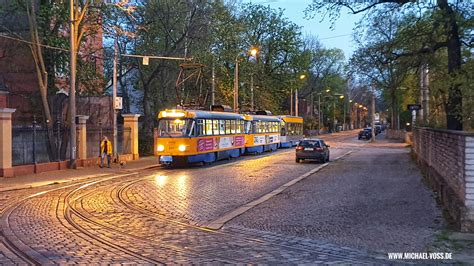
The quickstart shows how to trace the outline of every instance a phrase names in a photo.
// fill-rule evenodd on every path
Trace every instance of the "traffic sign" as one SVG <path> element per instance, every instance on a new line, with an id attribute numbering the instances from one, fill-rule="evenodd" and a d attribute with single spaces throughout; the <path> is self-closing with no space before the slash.
<path id="1" fill-rule="evenodd" d="M 117 110 L 121 110 L 122 108 L 122 97 L 115 97 L 115 101 L 114 108 Z"/>
<path id="2" fill-rule="evenodd" d="M 407 107 L 407 109 L 411 111 L 415 110 L 419 110 L 421 109 L 421 105 L 419 104 L 408 104 Z"/>

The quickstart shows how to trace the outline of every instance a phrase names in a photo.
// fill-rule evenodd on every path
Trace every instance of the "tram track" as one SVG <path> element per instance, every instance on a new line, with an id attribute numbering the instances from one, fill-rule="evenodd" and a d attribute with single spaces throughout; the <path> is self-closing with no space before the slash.
<path id="1" fill-rule="evenodd" d="M 136 243 L 136 241 L 140 241 L 149 246 L 150 244 L 155 245 L 159 248 L 173 251 L 182 255 L 191 255 L 195 257 L 207 258 L 202 253 L 189 247 L 183 248 L 179 246 L 165 243 L 146 237 L 139 236 L 112 226 L 107 223 L 101 222 L 95 219 L 91 218 L 91 214 L 82 208 L 83 204 L 82 202 L 83 198 L 93 194 L 96 189 L 93 189 L 84 194 L 77 197 L 73 198 L 74 194 L 86 187 L 82 186 L 67 194 L 65 201 L 67 205 L 64 211 L 64 216 L 70 225 L 71 224 L 77 230 L 93 239 L 122 251 L 125 253 L 153 264 L 165 264 L 166 262 L 153 259 L 142 255 L 136 252 L 126 248 L 122 245 L 116 244 L 104 239 L 93 233 L 89 232 L 82 226 L 73 219 L 72 215 L 75 215 L 82 220 L 88 223 L 101 228 L 104 230 L 135 240 L 131 243 Z M 236 263 L 243 263 L 246 261 L 243 261 L 221 257 L 215 256 L 213 259 L 217 258 L 227 262 Z M 117 187 L 116 185 L 111 191 L 114 195 Z M 184 223 L 180 223 L 181 226 L 191 226 Z M 149 178 L 145 177 L 138 180 Z M 167 221 L 171 223 L 171 219 Z M 105 189 L 102 187 L 98 189 Z M 209 232 L 213 230 L 208 230 Z"/>
<path id="2" fill-rule="evenodd" d="M 103 223 L 98 222 L 93 219 L 89 218 L 89 216 L 75 207 L 75 203 L 79 201 L 79 204 L 81 198 L 91 194 L 93 191 L 89 192 L 84 195 L 74 198 L 75 194 L 86 187 L 91 186 L 100 182 L 99 180 L 98 182 L 92 183 L 87 184 L 68 192 L 64 199 L 65 207 L 63 211 L 63 216 L 68 223 L 80 233 L 76 233 L 76 235 L 82 234 L 106 246 L 113 248 L 122 252 L 130 256 L 139 260 L 138 264 L 143 262 L 155 264 L 164 264 L 164 262 L 157 260 L 144 256 L 139 253 L 132 250 L 128 248 L 123 247 L 123 245 L 117 244 L 112 240 L 107 239 L 106 237 L 102 237 L 96 232 L 91 232 L 88 230 L 78 222 L 76 222 L 73 216 L 75 216 L 84 222 L 91 224 L 106 230 L 110 232 L 119 233 L 123 235 L 125 232 L 120 231 L 112 227 L 108 226 Z"/>
<path id="3" fill-rule="evenodd" d="M 45 257 L 22 241 L 15 233 L 11 228 L 10 221 L 14 212 L 26 204 L 27 201 L 36 197 L 65 189 L 76 186 L 79 186 L 87 184 L 101 182 L 129 175 L 134 175 L 137 173 L 131 173 L 133 174 L 116 175 L 106 178 L 101 177 L 101 180 L 97 181 L 91 181 L 89 180 L 57 187 L 32 193 L 24 193 L 30 195 L 26 196 L 19 196 L 11 202 L 4 206 L 1 212 L 0 225 L 1 229 L 0 238 L 1 241 L 8 250 L 10 252 L 18 258 L 8 258 L 12 260 L 18 259 L 29 265 L 35 265 L 54 264 L 54 262 Z"/>
<path id="4" fill-rule="evenodd" d="M 117 189 L 116 196 L 120 202 L 128 208 L 137 212 L 142 215 L 144 215 L 149 218 L 162 222 L 165 222 L 175 224 L 175 225 L 201 231 L 206 233 L 213 234 L 220 237 L 229 237 L 229 239 L 235 238 L 237 234 L 227 232 L 220 230 L 215 230 L 200 226 L 190 224 L 173 219 L 169 218 L 162 214 L 158 214 L 146 209 L 140 208 L 133 204 L 128 202 L 126 195 L 127 190 L 138 183 L 150 177 L 145 177 L 130 182 Z M 328 252 L 315 251 L 307 248 L 297 247 L 290 245 L 281 244 L 264 240 L 257 238 L 239 235 L 237 239 L 248 241 L 248 242 L 260 245 L 268 245 L 281 247 L 287 250 L 293 250 L 299 252 L 305 252 L 322 254 L 333 257 L 341 259 L 346 259 L 346 255 L 340 255 Z"/>
<path id="5" fill-rule="evenodd" d="M 118 234 L 129 239 L 132 244 L 135 240 L 154 245 L 158 248 L 165 249 L 186 255 L 191 255 L 195 257 L 207 258 L 202 252 L 189 247 L 184 248 L 177 245 L 165 243 L 152 238 L 139 236 L 123 230 L 111 224 L 105 223 L 83 208 L 83 200 L 98 191 L 103 190 L 109 185 L 110 189 L 110 197 L 117 203 L 121 204 L 137 215 L 175 226 L 199 231 L 221 237 L 236 238 L 260 245 L 277 246 L 289 250 L 323 254 L 344 260 L 346 256 L 316 251 L 302 247 L 295 247 L 248 236 L 244 234 L 238 235 L 220 230 L 214 230 L 180 221 L 138 206 L 128 200 L 127 193 L 133 186 L 150 178 L 150 176 L 140 177 L 132 181 L 126 180 L 109 184 L 103 184 L 107 181 L 126 176 L 136 175 L 138 173 L 130 173 L 125 175 L 114 176 L 94 181 L 89 180 L 39 192 L 12 203 L 4 208 L 0 222 L 2 227 L 2 233 L 0 237 L 4 237 L 6 247 L 27 264 L 33 265 L 48 264 L 54 263 L 22 242 L 19 238 L 15 237 L 14 232 L 10 229 L 9 220 L 14 211 L 19 208 L 29 200 L 38 196 L 69 188 L 75 188 L 60 195 L 64 209 L 60 208 L 58 200 L 57 215 L 61 215 L 71 228 L 67 228 L 78 237 L 89 241 L 93 240 L 136 259 L 142 263 L 161 264 L 167 263 L 130 249 L 112 239 L 100 236 L 95 232 L 87 229 L 87 224 L 97 227 L 114 235 Z M 242 263 L 246 262 L 234 257 L 219 257 L 217 255 L 212 257 L 230 263 Z M 214 166 L 218 168 L 229 166 L 228 164 Z M 202 171 L 214 170 L 212 166 Z M 172 170 L 161 169 L 166 172 Z"/>

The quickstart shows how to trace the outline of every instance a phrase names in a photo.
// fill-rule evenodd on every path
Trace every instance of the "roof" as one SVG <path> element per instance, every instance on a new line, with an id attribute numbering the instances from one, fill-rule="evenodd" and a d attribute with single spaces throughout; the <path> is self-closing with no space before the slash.
<path id="1" fill-rule="evenodd" d="M 250 115 L 253 121 L 259 121 L 276 122 L 281 122 L 281 120 L 280 118 L 275 116 L 259 115 Z"/>
<path id="2" fill-rule="evenodd" d="M 240 114 L 225 112 L 208 111 L 198 110 L 190 110 L 170 109 L 166 109 L 168 110 L 161 111 L 158 116 L 160 118 L 164 118 L 168 117 L 173 118 L 181 117 L 201 119 L 222 119 L 243 120 L 244 116 Z"/>
<path id="3" fill-rule="evenodd" d="M 285 122 L 299 123 L 303 123 L 303 119 L 302 117 L 294 116 L 283 115 L 281 116 L 277 116 Z"/>

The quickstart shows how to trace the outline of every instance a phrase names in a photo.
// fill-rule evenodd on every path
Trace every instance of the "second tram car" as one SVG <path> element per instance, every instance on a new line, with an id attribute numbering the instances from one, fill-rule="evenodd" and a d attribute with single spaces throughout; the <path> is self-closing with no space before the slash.
<path id="1" fill-rule="evenodd" d="M 279 148 L 280 142 L 280 129 L 282 120 L 276 116 L 258 115 L 245 115 L 245 131 L 246 135 L 245 148 L 246 153 L 261 153 L 265 151 L 273 151 Z"/>
<path id="2" fill-rule="evenodd" d="M 295 116 L 278 116 L 282 120 L 281 135 L 280 140 L 282 148 L 288 148 L 296 146 L 297 142 L 304 137 L 303 130 L 303 118 Z"/>

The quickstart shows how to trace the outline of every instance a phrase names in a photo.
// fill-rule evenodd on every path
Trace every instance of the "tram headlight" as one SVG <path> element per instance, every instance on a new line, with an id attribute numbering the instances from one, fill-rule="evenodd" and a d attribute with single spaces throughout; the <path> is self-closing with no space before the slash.
<path id="1" fill-rule="evenodd" d="M 164 145 L 160 144 L 159 146 L 158 144 L 157 151 L 160 152 L 164 151 L 165 148 Z"/>
<path id="2" fill-rule="evenodd" d="M 186 146 L 184 145 L 179 145 L 178 150 L 182 152 L 184 152 L 186 150 Z"/>

